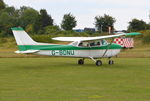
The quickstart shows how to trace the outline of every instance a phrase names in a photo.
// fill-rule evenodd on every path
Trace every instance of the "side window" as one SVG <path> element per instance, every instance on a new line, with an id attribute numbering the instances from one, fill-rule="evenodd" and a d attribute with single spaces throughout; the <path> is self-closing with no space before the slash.
<path id="1" fill-rule="evenodd" d="M 107 41 L 105 40 L 101 40 L 102 45 L 107 45 Z"/>
<path id="2" fill-rule="evenodd" d="M 99 39 L 98 41 L 96 41 L 90 42 L 90 46 L 92 47 L 96 47 L 101 45 L 101 43 Z"/>
<path id="3" fill-rule="evenodd" d="M 81 41 L 78 46 L 81 46 L 79 47 L 83 46 L 83 44 Z"/>
<path id="4" fill-rule="evenodd" d="M 89 43 L 87 42 L 83 42 L 83 47 L 89 47 Z"/>
<path id="5" fill-rule="evenodd" d="M 99 46 L 101 45 L 99 40 L 96 45 Z"/>
<path id="6" fill-rule="evenodd" d="M 80 42 L 78 46 L 81 47 L 89 47 L 89 43 L 87 42 Z"/>
<path id="7" fill-rule="evenodd" d="M 95 46 L 95 42 L 91 42 L 90 45 L 91 46 Z"/>

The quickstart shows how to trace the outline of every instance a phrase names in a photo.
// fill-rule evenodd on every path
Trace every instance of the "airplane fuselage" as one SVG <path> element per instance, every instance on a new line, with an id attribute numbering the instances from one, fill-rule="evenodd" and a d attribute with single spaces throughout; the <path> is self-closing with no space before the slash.
<path id="1" fill-rule="evenodd" d="M 88 58 L 90 57 L 94 58 L 109 57 L 115 56 L 120 52 L 121 48 L 121 46 L 116 44 L 110 44 L 103 46 L 87 47 L 78 47 L 70 45 L 24 45 L 26 46 L 19 45 L 19 50 L 25 51 L 26 50 L 40 50 L 34 54 L 42 55 L 55 56 L 72 57 Z M 107 49 L 108 48 L 110 49 Z"/>
<path id="2" fill-rule="evenodd" d="M 70 57 L 74 57 L 87 58 L 91 57 L 96 58 L 106 57 L 104 58 L 108 57 L 112 57 L 117 55 L 120 51 L 120 49 L 109 49 L 106 53 L 105 52 L 107 50 L 41 50 L 35 54 L 41 55 L 56 56 Z M 105 53 L 105 55 L 103 54 Z"/>

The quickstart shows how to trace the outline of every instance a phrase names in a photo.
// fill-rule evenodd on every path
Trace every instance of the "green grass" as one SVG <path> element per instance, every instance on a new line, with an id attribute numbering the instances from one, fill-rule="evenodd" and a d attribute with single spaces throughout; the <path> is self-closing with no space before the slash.
<path id="1" fill-rule="evenodd" d="M 85 60 L 85 65 L 76 65 L 77 59 L 63 58 L 55 58 L 0 58 L 0 101 L 149 101 L 150 97 L 150 58 L 116 58 L 114 59 L 116 63 L 113 65 L 107 65 L 107 59 L 103 60 L 104 64 L 100 67 L 95 66 L 93 61 L 89 60 Z"/>

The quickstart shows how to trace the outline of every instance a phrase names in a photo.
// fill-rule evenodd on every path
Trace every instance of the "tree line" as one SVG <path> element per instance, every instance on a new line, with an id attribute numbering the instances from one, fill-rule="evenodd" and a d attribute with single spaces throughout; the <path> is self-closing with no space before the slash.
<path id="1" fill-rule="evenodd" d="M 69 31 L 73 30 L 73 28 L 77 26 L 77 21 L 74 15 L 70 13 L 66 14 L 63 16 L 61 24 L 59 25 L 54 24 L 54 19 L 49 15 L 45 9 L 40 9 L 42 10 L 38 11 L 30 7 L 23 6 L 18 9 L 17 9 L 14 7 L 10 7 L 5 4 L 3 0 L 0 0 L 0 37 L 5 37 L 13 35 L 10 29 L 12 27 L 14 27 L 19 26 L 24 28 L 28 33 L 33 34 L 52 34 L 50 33 L 56 34 L 61 33 L 65 33 L 65 31 Z M 108 28 L 110 27 L 113 31 L 115 29 L 114 26 L 115 21 L 116 23 L 116 19 L 113 17 L 106 14 L 102 15 L 104 16 L 97 16 L 94 18 L 95 20 L 94 24 L 98 32 L 108 32 Z M 146 30 L 150 29 L 150 25 L 143 21 L 144 20 L 133 19 L 133 20 L 129 22 L 128 31 L 133 31 Z"/>
<path id="2" fill-rule="evenodd" d="M 62 22 L 60 26 L 61 26 L 61 29 L 58 25 L 54 24 L 54 22 L 53 18 L 49 15 L 45 9 L 40 9 L 42 10 L 38 11 L 30 7 L 23 6 L 19 8 L 21 9 L 15 9 L 17 8 L 7 6 L 3 1 L 4 0 L 0 0 L 0 35 L 1 37 L 10 36 L 12 35 L 10 28 L 13 27 L 22 27 L 28 32 L 31 34 L 44 34 L 53 33 L 57 34 L 59 32 L 63 30 L 72 30 L 77 24 L 77 22 L 75 18 L 71 13 L 67 14 L 64 15 Z"/>

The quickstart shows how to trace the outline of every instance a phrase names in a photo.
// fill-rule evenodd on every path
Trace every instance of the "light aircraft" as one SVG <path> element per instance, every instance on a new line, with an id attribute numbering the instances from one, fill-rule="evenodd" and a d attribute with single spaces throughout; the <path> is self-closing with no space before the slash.
<path id="1" fill-rule="evenodd" d="M 93 37 L 58 37 L 52 38 L 53 40 L 66 41 L 71 42 L 70 44 L 66 45 L 54 44 L 46 43 L 42 43 L 36 42 L 20 27 L 13 27 L 15 28 L 11 28 L 15 38 L 17 44 L 19 49 L 18 51 L 15 51 L 15 53 L 28 54 L 46 55 L 51 56 L 58 56 L 69 57 L 73 57 L 82 58 L 78 60 L 78 64 L 82 65 L 83 63 L 84 65 L 84 60 L 87 58 L 92 59 L 95 63 L 98 66 L 102 65 L 102 61 L 97 59 L 105 58 L 109 58 L 109 60 L 108 64 L 114 64 L 114 61 L 110 59 L 112 58 L 110 57 L 117 56 L 119 53 L 121 49 L 121 46 L 117 44 L 111 43 L 113 42 L 109 43 L 104 39 L 120 37 L 121 36 L 134 35 L 138 35 L 141 33 L 122 33 L 114 35 L 101 36 Z"/>

